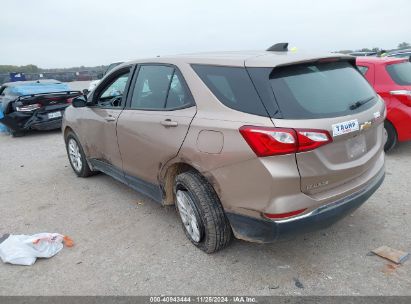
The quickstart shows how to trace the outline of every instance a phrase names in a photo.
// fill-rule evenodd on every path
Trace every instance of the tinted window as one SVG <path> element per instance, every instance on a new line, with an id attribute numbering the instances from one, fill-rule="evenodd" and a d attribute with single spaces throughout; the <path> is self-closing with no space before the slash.
<path id="1" fill-rule="evenodd" d="M 216 97 L 218 99 L 226 106 L 236 110 L 256 115 L 267 116 L 267 112 L 264 107 L 261 101 L 245 68 L 237 67 L 228 67 L 205 65 L 193 65 L 193 68 L 202 80 Z"/>
<path id="2" fill-rule="evenodd" d="M 169 109 L 180 108 L 193 103 L 190 92 L 189 93 L 182 76 L 177 70 L 175 70 L 171 80 L 170 86 L 167 98 L 166 104 L 166 108 Z"/>
<path id="3" fill-rule="evenodd" d="M 387 66 L 387 70 L 394 82 L 395 82 L 399 85 L 411 85 L 411 63 L 409 62 L 404 62 L 402 63 L 389 65 Z"/>
<path id="4" fill-rule="evenodd" d="M 130 75 L 129 70 L 119 75 L 112 80 L 109 84 L 102 88 L 98 96 L 97 101 L 97 105 L 103 107 L 120 107 L 124 92 Z"/>
<path id="5" fill-rule="evenodd" d="M 357 66 L 361 73 L 364 75 L 366 74 L 369 68 L 365 66 Z"/>
<path id="6" fill-rule="evenodd" d="M 330 62 L 326 63 L 322 63 L 298 65 L 275 68 L 268 76 L 270 83 L 283 118 L 290 119 L 306 119 L 323 118 L 347 115 L 362 111 L 375 103 L 373 100 L 376 96 L 375 92 L 361 74 L 348 62 Z M 368 101 L 364 105 L 354 110 L 350 110 L 350 106 L 359 101 Z M 253 68 L 251 74 L 266 73 L 268 69 Z"/>
<path id="7" fill-rule="evenodd" d="M 152 66 L 144 65 L 140 67 L 137 79 L 135 84 L 131 101 L 131 109 L 164 109 L 171 79 L 174 73 L 174 68 L 167 66 L 162 66 L 158 65 Z"/>

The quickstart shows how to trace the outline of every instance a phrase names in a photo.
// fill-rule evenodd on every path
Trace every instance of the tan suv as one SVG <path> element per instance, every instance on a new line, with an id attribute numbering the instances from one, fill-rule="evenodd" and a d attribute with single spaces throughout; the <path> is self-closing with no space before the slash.
<path id="1" fill-rule="evenodd" d="M 385 116 L 385 105 L 356 68 L 354 57 L 336 54 L 311 56 L 288 51 L 286 45 L 276 45 L 267 51 L 199 54 L 140 60 L 121 64 L 104 77 L 99 85 L 86 97 L 77 97 L 65 112 L 63 123 L 64 137 L 71 166 L 78 176 L 87 177 L 100 170 L 164 205 L 176 205 L 186 234 L 193 244 L 209 254 L 225 247 L 232 237 L 255 242 L 270 242 L 297 232 L 304 232 L 330 225 L 351 212 L 362 204 L 378 189 L 384 178 L 384 147 L 383 123 Z"/>

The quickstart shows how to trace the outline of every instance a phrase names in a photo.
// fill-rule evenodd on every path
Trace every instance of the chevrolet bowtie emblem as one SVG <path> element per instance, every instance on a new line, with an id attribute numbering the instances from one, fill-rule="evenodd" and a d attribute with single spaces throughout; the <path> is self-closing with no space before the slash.
<path id="1" fill-rule="evenodd" d="M 360 129 L 361 131 L 366 130 L 370 128 L 371 128 L 372 124 L 372 123 L 368 121 L 369 122 L 366 122 L 360 125 Z"/>

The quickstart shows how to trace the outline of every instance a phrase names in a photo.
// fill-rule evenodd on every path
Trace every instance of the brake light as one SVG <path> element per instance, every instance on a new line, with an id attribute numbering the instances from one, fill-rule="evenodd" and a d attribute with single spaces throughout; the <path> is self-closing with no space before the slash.
<path id="1" fill-rule="evenodd" d="M 311 130 L 297 129 L 298 141 L 299 147 L 298 152 L 303 152 L 312 150 L 316 149 L 321 146 L 326 144 L 332 142 L 332 139 L 328 131 L 322 130 Z"/>
<path id="2" fill-rule="evenodd" d="M 38 109 L 42 106 L 41 104 L 37 103 L 38 104 L 33 104 L 21 106 L 17 106 L 16 109 L 16 111 L 21 112 L 31 112 Z"/>
<path id="3" fill-rule="evenodd" d="M 396 96 L 400 101 L 401 102 L 407 106 L 410 106 L 411 108 L 411 91 L 407 90 L 396 90 L 394 91 L 390 91 L 390 94 Z"/>
<path id="4" fill-rule="evenodd" d="M 271 219 L 282 219 L 294 216 L 301 214 L 307 210 L 307 208 L 303 209 L 293 211 L 286 213 L 272 214 L 268 213 L 264 213 L 264 216 Z"/>
<path id="5" fill-rule="evenodd" d="M 302 129 L 280 128 L 257 127 L 251 126 L 242 126 L 239 131 L 242 135 L 253 151 L 260 157 L 289 154 L 294 153 L 310 151 L 333 141 L 328 131 L 320 130 Z"/>

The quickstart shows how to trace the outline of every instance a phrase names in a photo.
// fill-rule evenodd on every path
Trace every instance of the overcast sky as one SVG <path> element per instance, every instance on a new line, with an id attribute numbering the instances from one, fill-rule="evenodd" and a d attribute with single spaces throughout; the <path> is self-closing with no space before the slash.
<path id="1" fill-rule="evenodd" d="M 299 50 L 326 51 L 371 47 L 394 48 L 402 41 L 411 42 L 411 0 L 348 0 L 344 1 L 326 0 L 165 0 L 26 0 L 2 1 L 0 19 L 0 64 L 12 64 L 16 65 L 35 64 L 43 68 L 99 65 L 121 60 L 128 60 L 159 55 L 220 50 L 242 50 L 265 49 L 274 43 L 287 41 Z"/>

